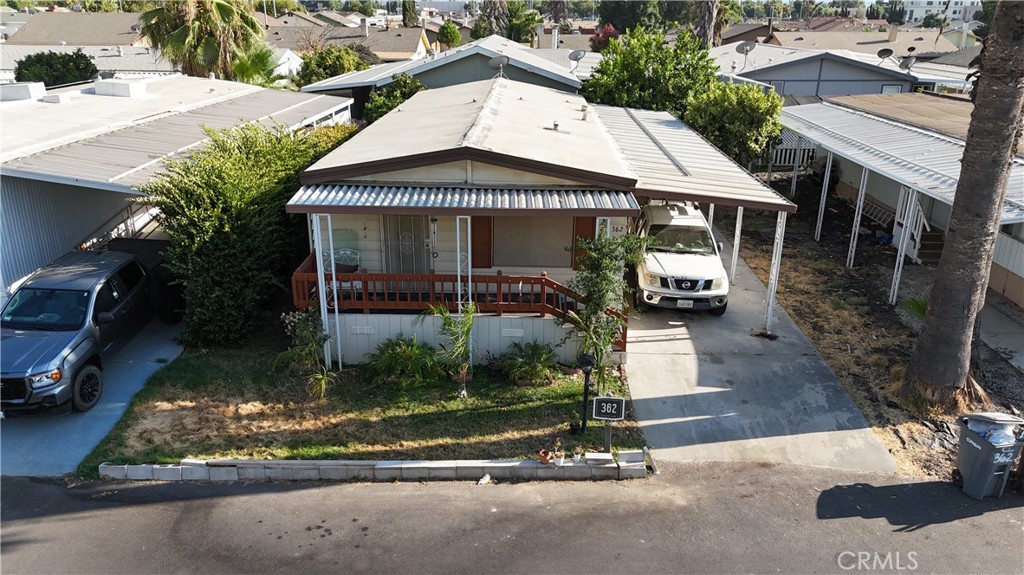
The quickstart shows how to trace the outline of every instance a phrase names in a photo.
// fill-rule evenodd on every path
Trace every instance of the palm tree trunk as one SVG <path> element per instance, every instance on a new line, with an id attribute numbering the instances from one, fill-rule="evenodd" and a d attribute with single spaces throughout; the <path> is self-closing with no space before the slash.
<path id="1" fill-rule="evenodd" d="M 978 79 L 977 95 L 968 133 L 945 246 L 940 259 L 922 332 L 907 371 L 902 393 L 909 397 L 920 396 L 951 410 L 970 398 L 974 389 L 968 388 L 973 332 L 978 314 L 984 302 L 1002 205 L 1006 194 L 1010 165 L 1021 131 L 1024 97 L 1024 3 L 1000 0 L 984 51 L 982 71 Z"/>

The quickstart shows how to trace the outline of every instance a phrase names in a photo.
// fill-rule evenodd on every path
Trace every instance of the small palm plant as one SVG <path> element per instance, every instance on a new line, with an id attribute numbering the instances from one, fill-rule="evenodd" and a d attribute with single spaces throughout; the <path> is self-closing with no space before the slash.
<path id="1" fill-rule="evenodd" d="M 417 326 L 427 317 L 436 316 L 442 321 L 438 332 L 449 339 L 448 343 L 440 346 L 440 360 L 452 378 L 459 386 L 458 396 L 465 399 L 468 395 L 467 390 L 467 384 L 472 378 L 472 367 L 470 353 L 470 345 L 472 334 L 472 326 L 477 309 L 475 303 L 471 301 L 462 305 L 461 313 L 453 314 L 445 302 L 430 304 L 429 309 L 416 319 Z"/>

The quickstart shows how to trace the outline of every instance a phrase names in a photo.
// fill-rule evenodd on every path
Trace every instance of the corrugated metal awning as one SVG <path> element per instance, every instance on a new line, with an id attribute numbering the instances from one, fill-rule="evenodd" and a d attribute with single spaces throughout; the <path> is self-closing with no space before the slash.
<path id="1" fill-rule="evenodd" d="M 836 154 L 948 205 L 952 206 L 959 177 L 965 144 L 962 140 L 913 127 L 866 113 L 826 103 L 783 108 L 780 120 L 786 128 Z M 1024 161 L 1017 155 L 1011 167 L 1008 188 L 1001 215 L 1000 224 L 1024 223 Z"/>
<path id="2" fill-rule="evenodd" d="M 567 210 L 576 216 L 635 216 L 639 210 L 637 201 L 630 192 L 586 189 L 511 189 L 456 187 L 411 187 L 380 185 L 343 185 L 305 185 L 287 202 L 286 211 L 290 213 L 365 213 L 388 214 L 447 214 L 494 215 L 564 215 Z"/>
<path id="3" fill-rule="evenodd" d="M 670 200 L 682 200 L 795 213 L 797 206 L 758 180 L 687 125 L 667 112 L 629 109 L 598 105 L 596 110 L 630 167 L 639 177 L 634 190 L 637 195 Z"/>

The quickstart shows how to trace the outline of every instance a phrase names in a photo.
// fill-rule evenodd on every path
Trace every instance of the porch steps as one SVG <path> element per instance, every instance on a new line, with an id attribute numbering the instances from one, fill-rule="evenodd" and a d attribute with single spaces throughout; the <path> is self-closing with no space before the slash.
<path id="1" fill-rule="evenodd" d="M 942 231 L 928 231 L 926 230 L 922 233 L 921 244 L 918 250 L 918 258 L 922 265 L 937 265 L 943 249 L 944 243 L 944 237 Z"/>

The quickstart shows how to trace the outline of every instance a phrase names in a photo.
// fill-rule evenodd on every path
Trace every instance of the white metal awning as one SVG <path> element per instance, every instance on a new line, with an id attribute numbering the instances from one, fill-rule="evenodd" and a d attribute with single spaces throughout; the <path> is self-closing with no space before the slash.
<path id="1" fill-rule="evenodd" d="M 783 108 L 780 120 L 786 128 L 836 154 L 948 205 L 952 205 L 960 173 L 961 161 L 965 145 L 961 140 L 829 103 L 821 103 Z M 1001 224 L 1024 223 L 1024 158 L 1016 156 L 1011 167 L 1008 188 L 1001 215 Z"/>
<path id="2" fill-rule="evenodd" d="M 634 216 L 640 211 L 638 204 L 631 192 L 585 189 L 523 189 L 448 187 L 404 187 L 400 186 L 331 184 L 303 186 L 288 202 L 286 209 L 289 213 L 375 213 L 398 214 L 438 214 L 453 213 L 465 215 L 542 215 L 549 212 L 571 211 L 574 216 Z"/>

